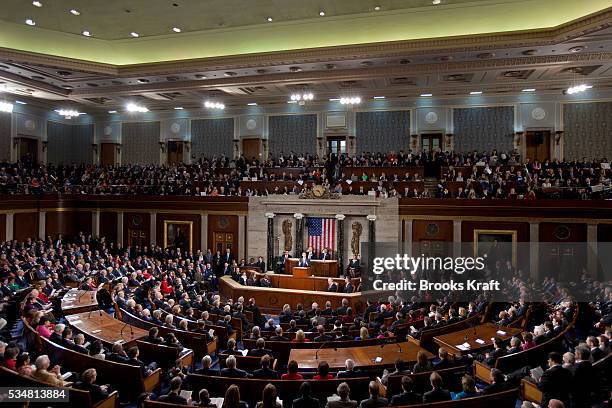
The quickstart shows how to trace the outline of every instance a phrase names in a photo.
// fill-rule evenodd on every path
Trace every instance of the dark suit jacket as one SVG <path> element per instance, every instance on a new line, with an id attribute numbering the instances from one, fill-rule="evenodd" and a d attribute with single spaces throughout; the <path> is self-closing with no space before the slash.
<path id="1" fill-rule="evenodd" d="M 175 393 L 171 392 L 171 393 L 165 395 L 159 396 L 158 401 L 167 403 L 178 404 L 187 405 L 187 400 L 179 395 Z"/>
<path id="2" fill-rule="evenodd" d="M 349 371 L 342 370 L 344 371 L 339 371 L 337 374 L 337 378 L 352 378 L 363 377 L 368 376 L 357 370 Z"/>
<path id="3" fill-rule="evenodd" d="M 389 405 L 388 399 L 379 397 L 377 398 L 369 398 L 361 401 L 359 408 L 372 408 L 385 407 Z"/>
<path id="4" fill-rule="evenodd" d="M 404 392 L 396 395 L 391 398 L 390 405 L 395 406 L 418 404 L 422 403 L 423 397 L 419 394 L 412 392 Z"/>
<path id="5" fill-rule="evenodd" d="M 573 381 L 571 372 L 559 365 L 550 368 L 544 372 L 537 387 L 543 392 L 543 400 L 541 406 L 546 407 L 548 406 L 548 402 L 552 399 L 557 399 L 563 402 L 567 407 L 569 404 L 569 393 L 573 385 Z"/>
<path id="6" fill-rule="evenodd" d="M 73 386 L 76 388 L 84 391 L 88 391 L 92 400 L 94 403 L 102 400 L 108 397 L 109 393 L 101 389 L 99 385 L 86 383 L 79 381 Z"/>
<path id="7" fill-rule="evenodd" d="M 210 376 L 220 376 L 220 371 L 215 369 L 209 368 L 205 369 L 201 368 L 194 371 L 195 374 L 198 374 Z"/>
<path id="8" fill-rule="evenodd" d="M 268 379 L 277 379 L 280 377 L 279 376 L 278 372 L 269 368 L 266 369 L 262 368 L 257 370 L 253 371 L 253 377 L 255 378 Z"/>
<path id="9" fill-rule="evenodd" d="M 250 349 L 248 353 L 248 357 L 249 356 L 261 357 L 265 355 L 269 355 L 272 356 L 272 351 L 268 349 Z"/>
<path id="10" fill-rule="evenodd" d="M 591 404 L 591 393 L 596 383 L 595 374 L 592 365 L 590 361 L 580 361 L 575 364 L 573 383 L 573 400 L 574 406 L 580 407 L 582 406 L 589 407 Z"/>
<path id="11" fill-rule="evenodd" d="M 225 368 L 221 370 L 221 376 L 225 377 L 236 378 L 244 378 L 249 377 L 249 375 L 246 371 L 239 369 L 235 368 L 233 369 L 227 368 Z"/>
<path id="12" fill-rule="evenodd" d="M 448 390 L 440 389 L 434 389 L 425 393 L 423 396 L 423 403 L 428 403 L 442 401 L 447 401 L 452 399 Z"/>
<path id="13" fill-rule="evenodd" d="M 316 399 L 310 396 L 305 396 L 307 397 L 301 397 L 294 400 L 293 401 L 293 408 L 319 408 L 319 400 Z"/>

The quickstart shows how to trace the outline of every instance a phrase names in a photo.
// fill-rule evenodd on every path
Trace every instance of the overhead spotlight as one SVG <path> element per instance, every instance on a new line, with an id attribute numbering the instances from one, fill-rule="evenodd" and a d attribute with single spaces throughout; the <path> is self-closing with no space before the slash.
<path id="1" fill-rule="evenodd" d="M 135 32 L 131 32 L 130 35 L 135 38 L 138 38 L 140 36 L 139 33 Z"/>
<path id="2" fill-rule="evenodd" d="M 18 100 L 16 100 L 15 103 L 22 105 L 27 105 L 27 102 L 22 101 Z"/>
<path id="3" fill-rule="evenodd" d="M 269 22 L 273 22 L 273 18 L 272 17 L 268 17 L 267 20 Z"/>
<path id="4" fill-rule="evenodd" d="M 75 9 L 71 9 L 70 12 L 71 14 L 75 16 L 79 16 L 81 14 L 79 10 Z"/>
<path id="5" fill-rule="evenodd" d="M 291 95 L 290 98 L 292 101 L 301 102 L 311 101 L 314 99 L 314 95 L 310 92 L 306 92 L 308 93 L 299 94 L 301 93 L 296 93 Z"/>
<path id="6" fill-rule="evenodd" d="M 522 92 L 534 92 L 537 90 L 534 88 L 526 88 L 528 89 L 523 89 Z"/>
<path id="7" fill-rule="evenodd" d="M 176 33 L 180 33 L 182 31 L 181 28 L 177 27 L 173 27 L 172 30 L 172 31 Z"/>
<path id="8" fill-rule="evenodd" d="M 330 98 L 329 101 L 331 102 L 335 102 L 340 101 L 340 98 Z"/>
<path id="9" fill-rule="evenodd" d="M 25 20 L 25 23 L 30 26 L 35 26 L 36 24 L 34 20 L 28 18 L 28 19 Z"/>
<path id="10" fill-rule="evenodd" d="M 42 2 L 38 1 L 33 1 L 32 3 L 35 7 L 39 7 L 39 8 L 43 6 Z"/>
<path id="11" fill-rule="evenodd" d="M 325 11 L 321 10 L 319 13 L 320 16 L 322 17 L 326 15 Z"/>
<path id="12" fill-rule="evenodd" d="M 176 107 L 174 107 L 174 110 L 183 110 L 184 108 L 180 106 Z"/>
<path id="13" fill-rule="evenodd" d="M 574 86 L 567 89 L 567 94 L 573 94 L 583 92 L 587 90 L 587 89 L 591 89 L 593 87 L 590 85 L 582 84 L 580 85 Z"/>
<path id="14" fill-rule="evenodd" d="M 438 5 L 441 4 L 441 0 L 432 0 L 432 4 L 434 5 Z"/>
<path id="15" fill-rule="evenodd" d="M 129 112 L 141 113 L 145 113 L 149 111 L 146 107 L 134 104 L 135 103 L 130 103 L 126 106 L 126 110 Z"/>
<path id="16" fill-rule="evenodd" d="M 2 112 L 11 113 L 13 110 L 13 106 L 15 106 L 11 103 L 5 102 L 0 102 L 0 112 Z"/>
<path id="17" fill-rule="evenodd" d="M 374 96 L 373 99 L 377 100 L 386 99 L 386 97 L 384 96 Z"/>
<path id="18" fill-rule="evenodd" d="M 91 36 L 91 32 L 87 30 L 84 30 L 82 33 L 82 35 L 89 37 Z"/>
<path id="19" fill-rule="evenodd" d="M 482 94 L 482 91 L 472 91 L 471 90 L 470 95 L 478 95 Z"/>
<path id="20" fill-rule="evenodd" d="M 66 118 L 66 119 L 70 119 L 74 117 L 77 117 L 83 113 L 81 113 L 75 110 L 60 109 L 54 111 L 58 113 L 58 114 Z"/>
<path id="21" fill-rule="evenodd" d="M 424 93 L 419 95 L 422 97 L 430 97 L 434 95 L 431 93 Z"/>
<path id="22" fill-rule="evenodd" d="M 118 112 L 115 110 L 109 110 L 108 113 L 111 114 L 115 114 Z"/>
<path id="23" fill-rule="evenodd" d="M 221 110 L 225 109 L 225 105 L 223 103 L 208 101 L 207 100 L 204 104 L 205 108 L 212 109 L 216 109 Z"/>
<path id="24" fill-rule="evenodd" d="M 255 102 L 250 102 L 252 103 L 247 103 L 247 106 L 255 106 L 259 105 Z"/>
<path id="25" fill-rule="evenodd" d="M 376 11 L 380 11 L 381 9 L 381 7 L 379 6 L 375 6 L 374 9 Z"/>
<path id="26" fill-rule="evenodd" d="M 344 105 L 353 105 L 360 104 L 361 102 L 361 98 L 359 97 L 343 97 L 341 98 L 340 99 L 340 103 Z"/>

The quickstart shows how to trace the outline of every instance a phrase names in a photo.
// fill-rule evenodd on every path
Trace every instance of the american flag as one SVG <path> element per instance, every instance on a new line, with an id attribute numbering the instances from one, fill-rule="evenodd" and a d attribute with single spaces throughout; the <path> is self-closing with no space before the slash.
<path id="1" fill-rule="evenodd" d="M 315 252 L 319 252 L 324 248 L 329 248 L 330 253 L 334 252 L 335 246 L 335 219 L 331 218 L 326 218 L 310 217 L 308 220 L 308 246 L 312 247 Z"/>

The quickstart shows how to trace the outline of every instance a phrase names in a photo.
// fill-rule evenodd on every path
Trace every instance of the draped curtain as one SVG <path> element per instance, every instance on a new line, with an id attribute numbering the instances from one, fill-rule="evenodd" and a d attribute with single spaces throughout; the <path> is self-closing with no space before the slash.
<path id="1" fill-rule="evenodd" d="M 208 119 L 192 120 L 191 125 L 192 153 L 197 161 L 202 157 L 210 158 L 224 155 L 228 157 L 233 157 L 234 122 L 234 118 L 222 118 L 220 119 Z"/>
<path id="2" fill-rule="evenodd" d="M 75 164 L 91 164 L 93 157 L 92 145 L 93 141 L 93 125 L 88 124 L 82 125 L 74 125 L 50 121 L 47 124 L 47 162 L 57 165 L 62 164 L 66 165 Z"/>
<path id="3" fill-rule="evenodd" d="M 316 154 L 317 118 L 317 114 L 308 114 L 304 115 L 291 115 L 269 116 L 269 152 L 274 156 L 280 155 L 281 153 L 286 154 L 293 152 L 299 155 L 304 154 Z"/>
<path id="4" fill-rule="evenodd" d="M 501 107 L 463 108 L 453 108 L 454 139 L 454 150 L 459 152 L 480 151 L 491 151 L 495 149 L 499 151 L 513 151 L 514 122 L 514 109 L 511 105 Z"/>
<path id="5" fill-rule="evenodd" d="M 356 112 L 356 146 L 357 152 L 382 152 L 408 150 L 410 143 L 410 111 L 376 111 L 372 112 Z"/>
<path id="6" fill-rule="evenodd" d="M 595 103 L 587 103 L 563 104 L 564 137 L 564 157 L 567 159 L 581 159 L 585 157 L 588 159 L 607 157 L 610 161 L 612 157 L 612 102 L 599 102 Z"/>
<path id="7" fill-rule="evenodd" d="M 159 164 L 160 160 L 160 148 L 159 144 L 160 138 L 160 122 L 124 122 L 122 125 L 122 139 L 121 162 L 124 164 Z"/>
<path id="8" fill-rule="evenodd" d="M 10 161 L 11 126 L 12 116 L 10 113 L 0 113 L 0 161 L 4 161 L 6 162 Z"/>

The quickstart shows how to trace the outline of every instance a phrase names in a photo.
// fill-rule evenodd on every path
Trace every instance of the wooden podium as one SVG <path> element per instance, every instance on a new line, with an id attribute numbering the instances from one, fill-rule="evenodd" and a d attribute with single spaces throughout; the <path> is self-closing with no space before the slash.
<path id="1" fill-rule="evenodd" d="M 334 278 L 338 276 L 338 264 L 337 260 L 311 260 L 311 267 L 313 271 L 313 276 L 326 277 L 334 277 Z"/>
<path id="2" fill-rule="evenodd" d="M 293 277 L 298 278 L 305 278 L 310 276 L 311 272 L 311 268 L 309 267 L 302 267 L 294 266 L 292 270 Z"/>
<path id="3" fill-rule="evenodd" d="M 298 266 L 299 262 L 299 258 L 287 258 L 285 262 L 284 271 L 285 274 L 293 274 L 293 268 Z"/>

